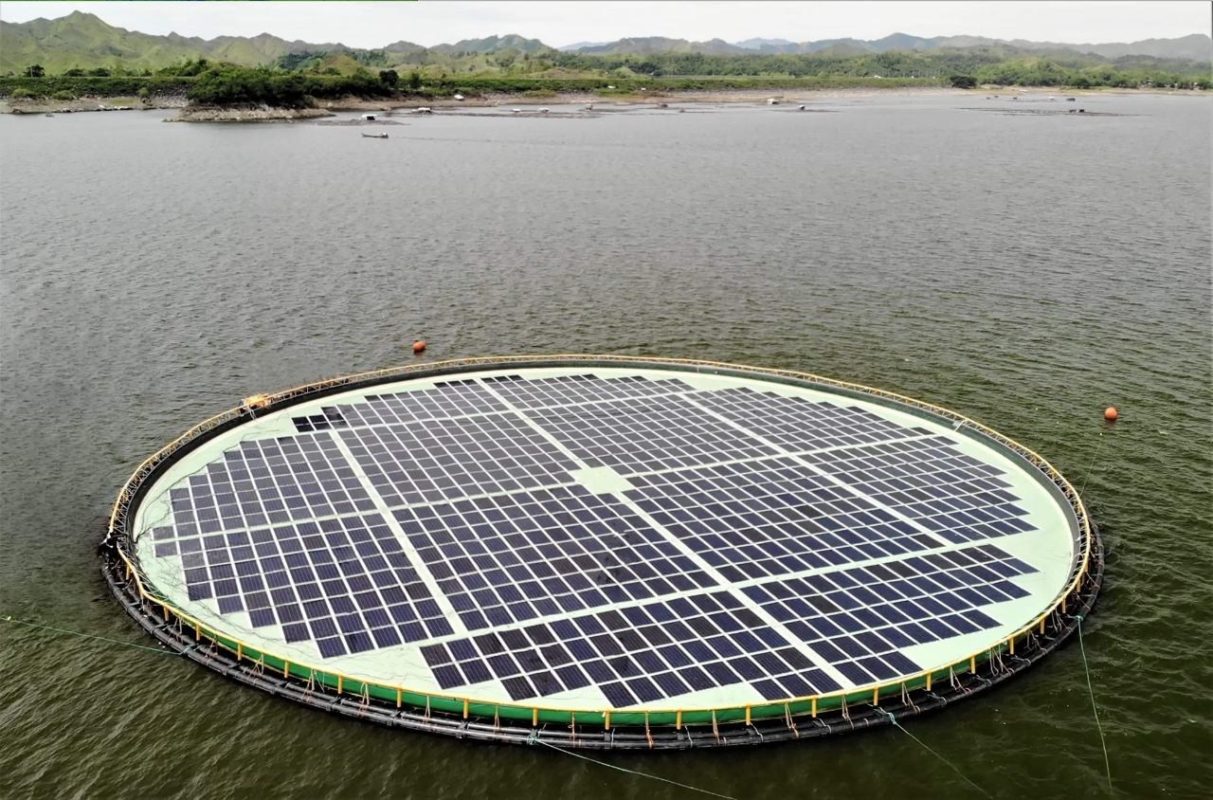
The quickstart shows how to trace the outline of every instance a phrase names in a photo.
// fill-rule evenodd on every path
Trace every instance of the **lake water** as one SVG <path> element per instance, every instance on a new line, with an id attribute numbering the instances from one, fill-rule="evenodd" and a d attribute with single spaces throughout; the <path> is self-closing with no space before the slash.
<path id="1" fill-rule="evenodd" d="M 1118 797 L 1199 797 L 1210 783 L 1213 542 L 1210 297 L 1210 98 L 1100 95 L 1070 102 L 957 96 L 877 96 L 812 102 L 826 114 L 756 106 L 541 117 L 474 115 L 400 117 L 388 140 L 363 139 L 356 128 L 307 124 L 226 127 L 161 123 L 157 112 L 0 118 L 0 214 L 3 268 L 0 302 L 0 614 L 149 646 L 107 592 L 93 552 L 114 494 L 136 463 L 188 426 L 256 392 L 409 360 L 414 337 L 430 340 L 429 358 L 493 354 L 595 352 L 706 358 L 804 370 L 895 390 L 969 414 L 1040 451 L 1082 488 L 1110 549 L 1105 588 L 1083 638 Z M 543 750 L 494 747 L 392 731 L 339 719 L 249 690 L 174 656 L 0 623 L 0 795 L 12 797 L 692 797 L 688 792 Z M 905 726 L 994 797 L 1107 797 L 1102 752 L 1076 640 L 1000 690 Z M 902 731 L 892 730 L 756 750 L 603 756 L 612 762 L 741 797 L 950 797 L 973 791 Z M 1115 402 L 1124 420 L 1106 430 L 1100 414 Z"/>

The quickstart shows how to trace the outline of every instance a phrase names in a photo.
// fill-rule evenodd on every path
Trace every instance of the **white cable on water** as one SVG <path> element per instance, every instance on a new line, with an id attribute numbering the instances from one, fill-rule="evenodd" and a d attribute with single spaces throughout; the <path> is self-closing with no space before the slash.
<path id="1" fill-rule="evenodd" d="M 625 768 L 592 758 L 572 751 L 566 750 L 536 737 L 531 737 L 531 742 L 543 745 L 559 752 L 602 766 L 617 770 L 626 773 L 667 783 L 691 791 L 729 800 L 739 800 L 732 796 L 685 784 L 655 775 Z"/>
<path id="2" fill-rule="evenodd" d="M 900 730 L 927 751 L 950 768 L 963 780 L 987 798 L 993 800 L 993 796 L 987 791 L 964 774 L 957 766 L 912 734 L 900 724 L 892 713 L 876 708 L 877 711 L 889 717 L 891 725 Z"/>
<path id="3" fill-rule="evenodd" d="M 1082 628 L 1082 616 L 1078 616 L 1077 622 L 1078 635 L 1084 668 L 1093 710 L 1104 758 L 1109 794 L 1113 793 L 1109 754 L 1107 750 L 1105 737 L 1099 717 L 1088 664 L 1083 643 Z"/>
<path id="4" fill-rule="evenodd" d="M 1094 456 L 1085 473 L 1082 486 L 1079 491 L 1079 496 L 1082 496 L 1091 477 L 1104 442 L 1104 435 L 1102 431 L 1099 434 L 1099 441 Z"/>
<path id="5" fill-rule="evenodd" d="M 16 619 L 10 616 L 0 616 L 0 621 L 24 626 L 29 628 L 46 630 L 58 633 L 92 639 L 132 648 L 144 650 L 166 655 L 180 655 L 179 652 L 166 649 L 142 645 L 136 643 L 126 642 L 105 637 L 57 627 Z"/>

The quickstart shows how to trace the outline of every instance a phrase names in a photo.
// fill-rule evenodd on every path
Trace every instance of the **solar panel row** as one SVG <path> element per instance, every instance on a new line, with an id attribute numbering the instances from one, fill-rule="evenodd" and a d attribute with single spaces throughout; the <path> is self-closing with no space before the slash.
<path id="1" fill-rule="evenodd" d="M 376 507 L 345 458 L 327 435 L 304 434 L 292 437 L 243 442 L 223 454 L 222 460 L 213 462 L 168 493 L 175 526 L 183 533 L 198 532 L 207 533 L 372 510 Z"/>
<path id="2" fill-rule="evenodd" d="M 378 514 L 370 514 L 216 534 L 184 534 L 168 525 L 152 530 L 157 557 L 179 556 L 188 597 L 193 601 L 214 599 L 221 614 L 247 611 L 252 628 L 280 625 L 285 642 L 314 641 L 321 655 L 329 657 L 448 635 L 454 630 L 395 537 Z"/>
<path id="3" fill-rule="evenodd" d="M 423 424 L 388 424 L 340 431 L 340 436 L 388 507 L 427 503 L 475 495 L 500 493 L 572 481 L 569 472 L 578 466 L 514 413 L 496 413 L 455 419 L 433 420 Z"/>
<path id="4" fill-rule="evenodd" d="M 678 379 L 649 380 L 643 376 L 625 376 L 610 378 L 602 378 L 589 374 L 580 374 L 538 379 L 525 379 L 519 375 L 486 378 L 483 382 L 517 408 L 528 409 L 604 400 L 619 400 L 690 391 L 692 387 Z"/>
<path id="5" fill-rule="evenodd" d="M 596 686 L 616 708 L 716 687 L 747 684 L 768 700 L 834 690 L 838 674 L 859 685 L 919 670 L 903 649 L 998 626 L 981 608 L 1026 595 L 1013 580 L 1036 570 L 991 545 L 970 544 L 1033 529 L 1003 472 L 961 452 L 946 438 L 896 424 L 866 410 L 738 387 L 702 392 L 680 380 L 582 375 L 527 380 L 520 375 L 439 382 L 430 389 L 371 395 L 294 418 L 295 436 L 241 442 L 169 492 L 172 521 L 153 530 L 153 556 L 178 560 L 189 599 L 215 602 L 219 612 L 292 642 L 314 642 L 323 658 L 416 642 L 444 690 L 497 680 L 515 701 Z M 634 487 L 620 494 L 595 493 L 573 480 L 581 466 L 614 468 Z M 452 608 L 470 637 L 433 642 L 456 635 L 442 608 Z M 393 510 L 390 524 L 374 511 L 382 504 Z M 442 606 L 427 587 L 438 585 Z"/>
<path id="6" fill-rule="evenodd" d="M 889 557 L 938 546 L 939 542 L 862 497 L 827 480 L 790 457 L 707 467 L 631 478 L 635 490 L 625 493 L 656 521 L 698 553 L 731 582 L 821 568 L 868 559 Z"/>
<path id="7" fill-rule="evenodd" d="M 516 701 L 597 685 L 613 708 L 624 707 L 702 690 L 748 682 L 767 697 L 774 698 L 832 691 L 840 686 L 729 591 L 717 591 L 600 612 L 421 647 L 422 654 L 444 690 L 497 678 Z"/>
<path id="8" fill-rule="evenodd" d="M 467 627 L 473 630 L 613 604 L 635 601 L 715 585 L 715 581 L 659 533 L 612 495 L 595 495 L 576 485 L 397 511 L 396 519 Z"/>
<path id="9" fill-rule="evenodd" d="M 695 392 L 687 396 L 693 401 L 776 444 L 788 452 L 800 452 L 844 445 L 853 445 L 926 434 L 927 430 L 919 427 L 907 429 L 866 410 L 855 407 L 843 408 L 828 402 L 813 402 L 801 397 L 790 397 L 768 392 L 759 393 L 746 386 L 710 391 Z"/>

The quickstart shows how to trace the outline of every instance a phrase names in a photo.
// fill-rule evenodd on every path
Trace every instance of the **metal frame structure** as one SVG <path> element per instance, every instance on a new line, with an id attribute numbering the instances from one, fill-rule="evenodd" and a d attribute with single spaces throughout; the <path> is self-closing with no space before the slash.
<path id="1" fill-rule="evenodd" d="M 243 403 L 194 426 L 140 464 L 119 492 L 101 548 L 103 575 L 124 609 L 164 646 L 235 680 L 316 708 L 391 726 L 482 740 L 515 743 L 543 741 L 563 747 L 601 749 L 667 749 L 750 744 L 806 738 L 888 724 L 898 718 L 932 711 L 998 684 L 1027 668 L 1067 639 L 1093 607 L 1102 582 L 1104 548 L 1075 487 L 1040 455 L 978 422 L 957 413 L 895 393 L 805 373 L 703 361 L 622 356 L 560 355 L 474 358 L 410 365 L 319 381 L 272 394 L 247 397 Z M 645 368 L 741 376 L 826 390 L 892 407 L 953 426 L 1031 467 L 1036 478 L 1073 512 L 1078 554 L 1065 587 L 1043 613 L 993 646 L 902 679 L 829 693 L 736 707 L 645 710 L 567 709 L 490 701 L 470 697 L 413 690 L 278 657 L 211 628 L 156 593 L 143 578 L 129 529 L 143 494 L 165 470 L 186 453 L 220 433 L 265 413 L 330 394 L 402 380 L 497 369 L 556 366 Z"/>

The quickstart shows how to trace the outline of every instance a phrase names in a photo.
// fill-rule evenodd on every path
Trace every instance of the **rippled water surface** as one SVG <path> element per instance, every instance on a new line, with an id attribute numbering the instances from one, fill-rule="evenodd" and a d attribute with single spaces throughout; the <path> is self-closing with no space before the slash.
<path id="1" fill-rule="evenodd" d="M 811 371 L 900 391 L 977 417 L 1044 454 L 1082 487 L 1110 548 L 1105 590 L 1083 636 L 1118 797 L 1202 797 L 1209 787 L 1213 548 L 1210 308 L 1210 100 L 1198 97 L 1082 97 L 1087 114 L 999 113 L 991 109 L 1063 111 L 1071 104 L 944 97 L 879 96 L 819 103 L 821 115 L 764 107 L 613 113 L 590 118 L 437 115 L 390 128 L 390 140 L 364 140 L 357 129 L 310 124 L 228 127 L 164 124 L 152 112 L 0 119 L 1 352 L 0 613 L 149 646 L 107 593 L 93 554 L 110 501 L 133 466 L 183 429 L 255 392 L 403 361 L 415 335 L 430 340 L 429 358 L 489 354 L 595 352 L 708 358 Z M 537 749 L 493 747 L 387 730 L 330 717 L 237 685 L 175 656 L 0 623 L 0 795 L 16 797 L 692 797 L 686 791 Z M 1103 760 L 1077 641 L 998 691 L 905 726 L 994 797 L 1107 797 Z M 708 753 L 605 755 L 612 762 L 742 798 L 951 797 L 976 791 L 904 733 L 894 729 L 797 745 Z M 1105 430 L 1099 416 L 1116 402 L 1124 420 Z"/>

